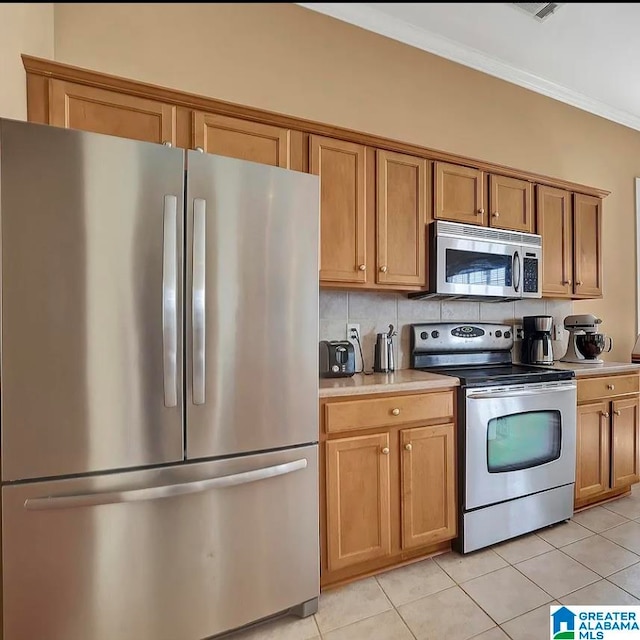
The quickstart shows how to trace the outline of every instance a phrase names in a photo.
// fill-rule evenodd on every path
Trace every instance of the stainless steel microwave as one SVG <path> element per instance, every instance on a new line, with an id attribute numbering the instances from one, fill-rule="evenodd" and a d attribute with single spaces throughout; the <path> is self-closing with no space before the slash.
<path id="1" fill-rule="evenodd" d="M 441 221 L 436 221 L 431 225 L 429 243 L 429 291 L 408 294 L 412 298 L 433 298 L 482 299 L 495 301 L 528 298 L 541 298 L 542 239 L 540 235 Z"/>

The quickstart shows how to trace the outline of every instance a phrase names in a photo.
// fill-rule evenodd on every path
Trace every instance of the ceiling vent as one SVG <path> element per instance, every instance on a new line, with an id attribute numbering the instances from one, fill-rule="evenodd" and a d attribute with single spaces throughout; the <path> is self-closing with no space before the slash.
<path id="1" fill-rule="evenodd" d="M 539 21 L 542 22 L 554 13 L 558 7 L 565 3 L 511 3 L 511 5 L 525 12 Z"/>

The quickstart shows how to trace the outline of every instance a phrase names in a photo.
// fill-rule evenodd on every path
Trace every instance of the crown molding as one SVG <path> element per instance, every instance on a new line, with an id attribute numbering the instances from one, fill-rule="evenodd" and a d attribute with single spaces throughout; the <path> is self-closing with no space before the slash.
<path id="1" fill-rule="evenodd" d="M 640 130 L 640 118 L 630 113 L 505 63 L 484 53 L 413 25 L 384 13 L 370 6 L 359 3 L 295 3 L 300 6 L 329 16 L 415 47 L 501 79 L 636 130 Z"/>

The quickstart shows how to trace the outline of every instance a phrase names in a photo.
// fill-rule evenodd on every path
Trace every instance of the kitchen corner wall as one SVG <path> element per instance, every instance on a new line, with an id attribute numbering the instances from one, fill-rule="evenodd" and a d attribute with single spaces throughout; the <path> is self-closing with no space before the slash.
<path id="1" fill-rule="evenodd" d="M 53 3 L 2 3 L 0 7 L 0 79 L 0 117 L 24 120 L 27 118 L 25 73 L 21 58 L 23 53 L 41 57 L 52 58 L 54 54 L 54 10 Z"/>
<path id="2" fill-rule="evenodd" d="M 554 317 L 554 323 L 563 326 L 564 317 L 573 313 L 572 301 L 540 300 L 531 300 L 501 303 L 413 300 L 402 294 L 370 292 L 356 292 L 320 290 L 320 340 L 345 340 L 347 323 L 359 323 L 361 339 L 366 371 L 371 370 L 373 366 L 374 346 L 377 332 L 387 332 L 390 323 L 397 327 L 398 335 L 395 339 L 397 369 L 409 368 L 409 324 L 438 321 L 491 322 L 510 324 L 521 324 L 523 315 L 550 315 Z M 553 353 L 556 360 L 563 356 L 567 346 L 568 333 L 562 328 L 563 340 L 553 341 Z M 516 342 L 513 353 L 514 360 L 518 360 L 520 343 Z M 361 370 L 360 355 L 356 354 L 357 369 Z"/>

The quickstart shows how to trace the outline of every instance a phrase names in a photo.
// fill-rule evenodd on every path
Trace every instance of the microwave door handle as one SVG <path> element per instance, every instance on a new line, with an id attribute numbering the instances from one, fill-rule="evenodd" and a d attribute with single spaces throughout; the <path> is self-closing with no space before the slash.
<path id="1" fill-rule="evenodd" d="M 514 288 L 515 292 L 519 293 L 520 286 L 521 280 L 521 262 L 519 253 L 516 249 L 513 256 Z"/>

